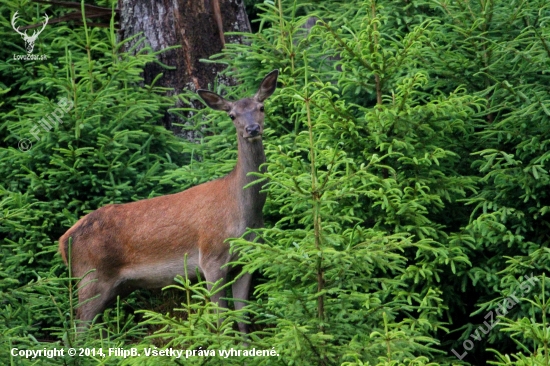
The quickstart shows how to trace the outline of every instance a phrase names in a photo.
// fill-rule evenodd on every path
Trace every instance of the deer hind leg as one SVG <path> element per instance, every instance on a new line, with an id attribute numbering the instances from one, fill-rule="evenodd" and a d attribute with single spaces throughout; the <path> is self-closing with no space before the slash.
<path id="1" fill-rule="evenodd" d="M 244 273 L 242 276 L 236 279 L 232 286 L 232 291 L 234 300 L 235 310 L 239 310 L 243 308 L 246 304 L 242 301 L 238 301 L 237 299 L 248 300 L 249 293 L 252 276 L 252 273 Z M 239 321 L 238 325 L 240 332 L 244 334 L 248 333 L 248 324 Z"/>
<path id="2" fill-rule="evenodd" d="M 102 281 L 95 277 L 86 276 L 78 285 L 78 290 L 79 306 L 77 310 L 77 317 L 80 321 L 80 327 L 86 327 L 94 319 L 96 315 L 102 313 L 105 309 L 116 297 L 113 284 L 106 281 Z"/>

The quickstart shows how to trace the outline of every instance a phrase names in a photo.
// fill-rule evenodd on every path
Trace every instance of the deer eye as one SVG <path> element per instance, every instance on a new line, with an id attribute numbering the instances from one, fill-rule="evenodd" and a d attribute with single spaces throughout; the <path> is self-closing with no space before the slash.
<path id="1" fill-rule="evenodd" d="M 261 106 L 260 109 L 261 112 L 264 112 L 264 106 Z"/>
<path id="2" fill-rule="evenodd" d="M 235 119 L 235 115 L 233 114 L 229 114 L 230 119 L 233 120 Z"/>

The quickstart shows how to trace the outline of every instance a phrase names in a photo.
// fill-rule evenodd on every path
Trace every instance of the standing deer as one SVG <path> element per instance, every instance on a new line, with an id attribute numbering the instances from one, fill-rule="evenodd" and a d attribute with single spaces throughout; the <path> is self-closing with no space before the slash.
<path id="1" fill-rule="evenodd" d="M 43 22 L 42 29 L 37 32 L 34 30 L 32 36 L 28 36 L 26 30 L 23 32 L 19 31 L 19 28 L 15 24 L 18 18 L 18 11 L 16 11 L 11 20 L 11 24 L 13 29 L 19 34 L 20 34 L 23 39 L 25 43 L 25 47 L 28 54 L 31 54 L 34 48 L 34 46 L 38 36 L 45 28 L 48 22 L 49 18 L 45 13 L 45 21 Z"/>
<path id="2" fill-rule="evenodd" d="M 59 239 L 59 247 L 63 260 L 67 264 L 69 238 L 72 238 L 71 251 L 72 276 L 83 277 L 78 286 L 79 307 L 76 316 L 82 321 L 90 321 L 119 296 L 125 297 L 137 288 L 160 288 L 173 283 L 175 276 L 184 272 L 184 258 L 187 253 L 188 278 L 195 278 L 196 268 L 204 276 L 211 291 L 212 284 L 220 280 L 224 285 L 228 272 L 227 263 L 235 259 L 235 254 L 231 254 L 226 239 L 243 235 L 247 228 L 259 228 L 263 226 L 262 210 L 267 197 L 258 184 L 242 189 L 256 179 L 248 174 L 259 171 L 260 165 L 266 161 L 262 140 L 264 117 L 263 103 L 276 89 L 278 70 L 274 70 L 264 78 L 257 92 L 253 97 L 231 102 L 212 92 L 198 89 L 198 94 L 211 109 L 227 111 L 237 131 L 238 157 L 236 166 L 227 176 L 193 187 L 182 192 L 124 204 L 110 204 L 90 213 L 82 218 Z M 251 276 L 247 273 L 238 278 L 232 286 L 233 298 L 247 301 Z M 227 308 L 227 303 L 223 298 L 220 290 L 210 297 L 222 307 Z M 247 333 L 247 325 L 239 322 L 239 328 L 242 333 Z M 235 300 L 235 309 L 242 309 L 244 302 Z"/>

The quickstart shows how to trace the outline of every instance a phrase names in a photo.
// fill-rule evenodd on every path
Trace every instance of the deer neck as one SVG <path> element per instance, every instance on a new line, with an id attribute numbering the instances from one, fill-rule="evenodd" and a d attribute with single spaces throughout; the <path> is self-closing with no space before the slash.
<path id="1" fill-rule="evenodd" d="M 246 141 L 242 136 L 238 136 L 238 155 L 237 164 L 231 175 L 233 181 L 234 193 L 245 216 L 245 220 L 248 227 L 259 227 L 263 224 L 262 215 L 262 211 L 266 197 L 265 193 L 261 193 L 262 184 L 256 184 L 243 189 L 246 185 L 258 179 L 258 177 L 248 174 L 252 172 L 259 172 L 261 164 L 265 163 L 266 159 L 263 144 L 261 138 L 253 141 Z"/>

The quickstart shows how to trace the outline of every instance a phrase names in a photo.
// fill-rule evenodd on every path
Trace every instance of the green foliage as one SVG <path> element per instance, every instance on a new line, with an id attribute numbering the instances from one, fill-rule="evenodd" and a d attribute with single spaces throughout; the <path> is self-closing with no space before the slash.
<path id="1" fill-rule="evenodd" d="M 6 146 L 1 148 L 0 267 L 0 361 L 26 364 L 24 359 L 10 357 L 10 348 L 35 349 L 69 346 L 103 349 L 106 357 L 64 358 L 66 364 L 110 364 L 337 365 L 447 365 L 454 364 L 549 365 L 546 269 L 550 265 L 548 248 L 549 122 L 550 5 L 545 1 L 521 2 L 473 1 L 281 1 L 247 1 L 259 13 L 259 32 L 245 35 L 247 44 L 231 44 L 213 60 L 229 65 L 224 74 L 243 82 L 234 88 L 216 85 L 210 88 L 232 100 L 254 93 L 261 78 L 275 67 L 281 71 L 277 93 L 266 102 L 266 171 L 256 176 L 266 184 L 265 228 L 256 230 L 256 241 L 231 238 L 233 250 L 241 252 L 237 263 L 257 275 L 255 291 L 245 311 L 223 310 L 208 301 L 211 295 L 200 280 L 197 284 L 178 276 L 172 291 L 181 295 L 173 311 L 146 309 L 131 316 L 127 310 L 145 308 L 134 298 L 107 311 L 83 337 L 75 337 L 73 280 L 63 269 L 54 241 L 82 215 L 110 202 L 121 203 L 176 191 L 225 175 L 236 163 L 236 143 L 232 123 L 223 113 L 187 108 L 169 110 L 187 116 L 184 127 L 199 136 L 196 142 L 181 141 L 155 123 L 174 103 L 158 87 L 143 85 L 139 72 L 156 56 L 146 48 L 134 56 L 120 50 L 124 42 L 116 43 L 114 31 L 60 26 L 41 35 L 38 50 L 51 56 L 47 62 L 10 60 L 9 53 L 21 52 L 21 42 L 11 29 L 8 17 L 0 19 L 7 46 L 0 51 L 1 136 Z M 50 131 L 41 130 L 37 141 L 29 131 L 60 106 L 71 106 Z M 488 315 L 514 296 L 518 298 L 490 331 L 484 332 Z M 171 348 L 195 353 L 188 358 L 150 357 L 148 351 Z M 233 326 L 237 320 L 251 321 L 253 331 L 245 339 Z M 107 350 L 135 347 L 141 356 L 124 358 Z M 21 6 L 3 0 L 0 14 L 11 14 Z M 26 153 L 16 147 L 20 139 L 29 138 L 34 144 Z M 277 353 L 254 358 L 243 354 L 253 349 Z M 541 280 L 528 291 L 521 290 L 527 277 Z M 177 96 L 188 104 L 198 98 L 191 92 Z M 219 350 L 241 352 L 225 359 Z M 315 26 L 306 28 L 311 15 L 319 18 Z M 28 13 L 26 19 L 38 19 L 40 14 Z M 45 364 L 61 361 L 40 359 Z"/>
<path id="2" fill-rule="evenodd" d="M 276 220 L 273 227 L 259 232 L 265 243 L 236 242 L 246 269 L 261 271 L 267 282 L 257 287 L 257 293 L 264 299 L 260 313 L 268 311 L 269 317 L 264 321 L 279 349 L 295 350 L 298 342 L 304 359 L 295 360 L 295 353 L 281 354 L 294 364 L 308 364 L 313 358 L 316 364 L 328 364 L 347 359 L 377 364 L 377 357 L 400 362 L 420 354 L 439 357 L 433 336 L 446 328 L 441 318 L 447 306 L 442 296 L 441 276 L 469 264 L 459 245 L 461 238 L 451 230 L 467 223 L 467 215 L 458 216 L 453 224 L 437 213 L 474 190 L 474 178 L 463 174 L 470 168 L 462 166 L 458 154 L 463 150 L 455 138 L 471 132 L 480 100 L 461 89 L 450 95 L 439 94 L 432 97 L 424 91 L 427 81 L 426 75 L 418 70 L 415 56 L 426 48 L 419 39 L 429 24 L 422 24 L 399 41 L 381 36 L 390 28 L 378 29 L 384 16 L 371 13 L 371 6 L 360 6 L 361 11 L 343 28 L 335 27 L 333 22 L 343 21 L 348 12 L 332 22 L 321 22 L 307 36 L 301 27 L 308 18 L 296 16 L 301 7 L 266 5 L 263 20 L 275 25 L 252 37 L 251 46 L 230 45 L 222 60 L 231 60 L 245 85 L 252 85 L 256 78 L 249 70 L 278 68 L 282 70 L 281 82 L 284 87 L 271 104 L 271 127 L 290 131 L 284 136 L 265 139 L 269 155 L 267 173 L 270 211 Z M 378 70 L 372 65 L 393 62 L 399 65 L 399 72 Z M 403 44 L 417 46 L 411 53 L 399 52 Z M 376 53 L 367 61 L 361 52 L 366 49 Z M 360 78 L 371 82 L 357 83 Z"/>

